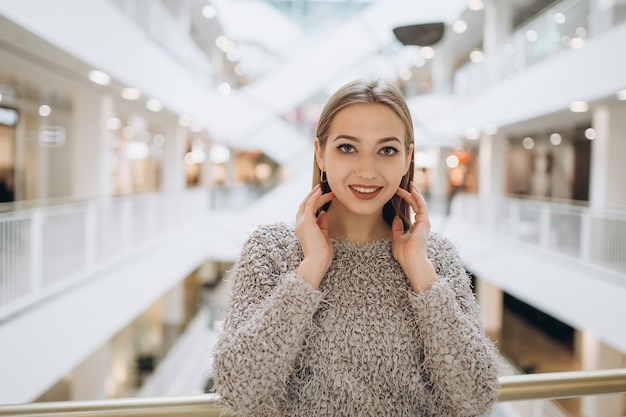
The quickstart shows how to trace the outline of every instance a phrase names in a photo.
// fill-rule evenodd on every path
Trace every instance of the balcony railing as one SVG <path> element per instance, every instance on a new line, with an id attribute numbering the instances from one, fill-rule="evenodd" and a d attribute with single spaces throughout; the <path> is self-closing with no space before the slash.
<path id="1" fill-rule="evenodd" d="M 224 416 L 218 396 L 210 394 L 196 396 L 165 398 L 133 398 L 93 401 L 56 402 L 9 405 L 0 405 L 0 416 L 27 416 L 31 417 L 42 416 L 67 417 L 73 416 L 94 417 L 104 417 L 114 415 L 153 417 L 160 416 L 199 417 Z M 500 378 L 499 402 L 538 399 L 561 398 L 626 392 L 626 368 L 619 369 L 549 373 L 526 375 L 504 376 Z"/>
<path id="2" fill-rule="evenodd" d="M 626 281 L 626 213 L 622 211 L 602 210 L 587 206 L 532 199 L 516 198 L 483 198 L 474 194 L 459 194 L 454 198 L 452 211 L 453 217 L 465 223 L 474 224 L 483 230 L 517 242 L 539 247 L 545 251 L 583 265 L 598 269 L 617 279 Z"/>
<path id="3" fill-rule="evenodd" d="M 587 40 L 626 21 L 626 5 L 623 1 L 603 2 L 592 0 L 565 0 L 550 6 L 538 15 L 526 22 L 506 38 L 501 41 L 496 51 L 489 54 L 481 64 L 467 63 L 456 72 L 454 90 L 457 95 L 467 97 L 483 92 L 487 86 L 522 70 L 559 52 L 582 47 Z M 493 69 L 492 71 L 485 71 L 485 67 Z"/>
<path id="4" fill-rule="evenodd" d="M 35 207 L 0 213 L 0 320 L 44 298 L 76 284 L 154 240 L 165 236 L 182 225 L 209 210 L 209 189 L 191 189 L 175 193 L 154 193 L 91 201 L 59 203 L 49 206 Z"/>

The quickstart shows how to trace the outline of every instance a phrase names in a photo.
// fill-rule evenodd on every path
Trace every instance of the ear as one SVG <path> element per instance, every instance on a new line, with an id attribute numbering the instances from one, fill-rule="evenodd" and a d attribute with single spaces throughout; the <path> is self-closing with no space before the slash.
<path id="1" fill-rule="evenodd" d="M 322 155 L 322 151 L 320 143 L 318 138 L 316 137 L 314 141 L 315 160 L 316 160 L 318 166 L 321 170 L 325 170 L 324 159 Z"/>
<path id="2" fill-rule="evenodd" d="M 410 144 L 408 152 L 406 157 L 405 166 L 405 171 L 404 169 L 405 175 L 407 174 L 410 167 L 410 163 L 413 156 L 414 151 L 414 147 L 413 144 Z"/>

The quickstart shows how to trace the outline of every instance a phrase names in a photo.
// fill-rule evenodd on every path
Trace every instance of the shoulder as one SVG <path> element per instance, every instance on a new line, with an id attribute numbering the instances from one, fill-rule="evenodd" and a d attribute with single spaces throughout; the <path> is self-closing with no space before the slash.
<path id="1" fill-rule="evenodd" d="M 292 242 L 296 237 L 293 227 L 283 222 L 278 222 L 274 223 L 259 226 L 250 233 L 246 241 L 245 246 L 254 245 L 279 245 Z"/>
<path id="2" fill-rule="evenodd" d="M 271 257 L 286 251 L 292 250 L 294 246 L 298 241 L 294 231 L 293 227 L 283 222 L 278 222 L 259 226 L 251 232 L 245 241 L 241 253 L 242 257 L 253 257 L 258 256 L 267 257 Z"/>
<path id="3" fill-rule="evenodd" d="M 461 276 L 465 276 L 464 265 L 459 253 L 458 245 L 447 237 L 440 233 L 431 233 L 428 240 L 427 254 L 434 266 L 437 273 L 440 277 L 447 277 L 449 278 Z"/>
<path id="4" fill-rule="evenodd" d="M 458 253 L 459 253 L 457 244 L 444 235 L 440 233 L 435 232 L 431 232 L 429 236 L 428 245 L 428 249 L 427 247 L 429 257 L 458 257 Z"/>

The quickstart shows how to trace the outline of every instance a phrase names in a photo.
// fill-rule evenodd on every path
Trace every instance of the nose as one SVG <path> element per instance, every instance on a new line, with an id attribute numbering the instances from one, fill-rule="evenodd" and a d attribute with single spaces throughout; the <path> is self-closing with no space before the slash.
<path id="1" fill-rule="evenodd" d="M 363 156 L 359 158 L 358 164 L 356 168 L 355 173 L 358 177 L 366 179 L 372 179 L 376 178 L 377 174 L 377 170 L 375 164 L 374 158 L 367 156 Z"/>

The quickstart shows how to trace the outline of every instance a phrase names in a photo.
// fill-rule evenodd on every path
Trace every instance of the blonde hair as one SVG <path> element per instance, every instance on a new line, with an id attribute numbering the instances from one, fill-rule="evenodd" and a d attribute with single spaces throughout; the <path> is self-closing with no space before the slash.
<path id="1" fill-rule="evenodd" d="M 405 131 L 405 142 L 406 152 L 410 151 L 410 145 L 414 143 L 413 122 L 407 105 L 399 90 L 391 84 L 378 80 L 365 81 L 359 80 L 349 83 L 338 89 L 329 99 L 322 111 L 317 125 L 316 136 L 319 140 L 320 150 L 324 150 L 332 121 L 341 110 L 351 105 L 358 104 L 382 104 L 388 106 L 402 121 Z M 401 197 L 394 195 L 390 201 L 386 203 L 383 209 L 383 217 L 387 223 L 391 224 L 395 215 L 399 216 L 403 223 L 406 231 L 410 226 L 410 206 Z M 321 183 L 324 193 L 330 192 L 330 188 L 326 182 L 322 183 L 321 178 L 321 171 L 314 156 L 313 179 L 313 187 Z M 414 166 L 414 156 L 412 153 L 408 171 L 402 178 L 400 187 L 410 192 L 409 185 L 413 178 Z"/>

